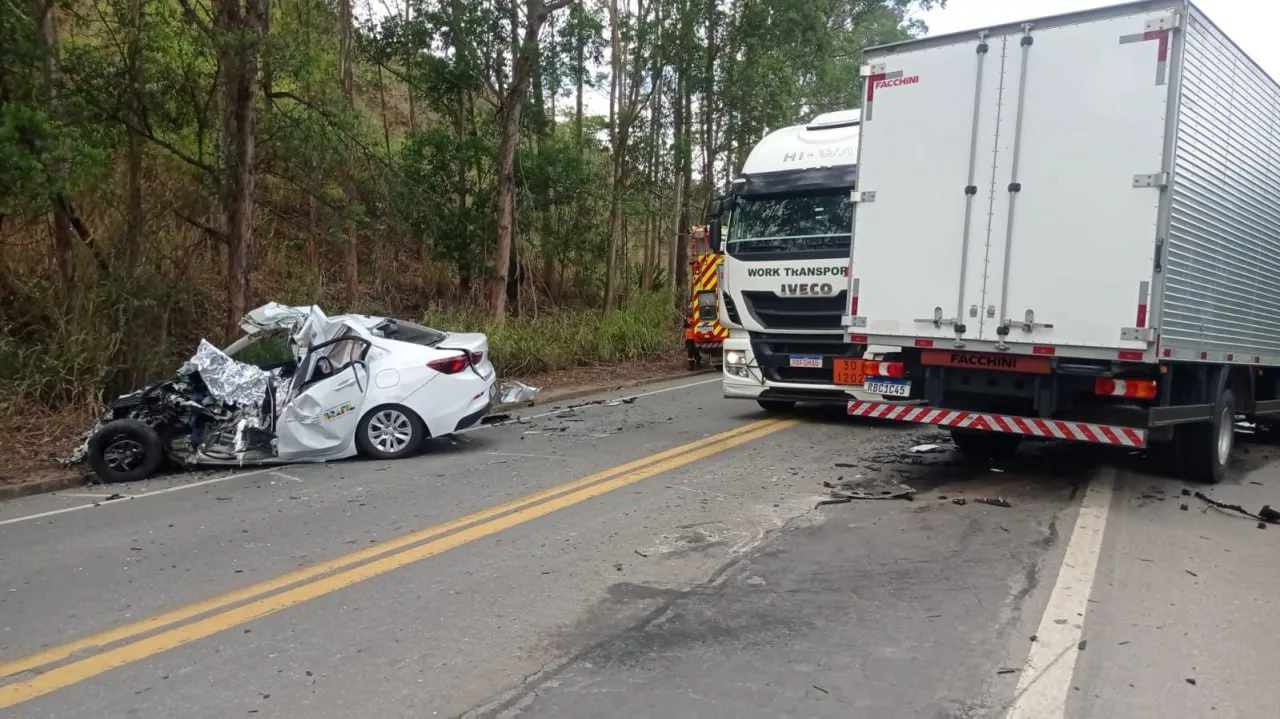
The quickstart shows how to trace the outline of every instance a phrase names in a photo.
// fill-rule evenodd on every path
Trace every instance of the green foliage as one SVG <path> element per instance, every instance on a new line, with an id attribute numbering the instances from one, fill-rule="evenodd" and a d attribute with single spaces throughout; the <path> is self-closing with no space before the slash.
<path id="1" fill-rule="evenodd" d="M 678 351 L 680 338 L 674 310 L 688 288 L 671 286 L 673 226 L 695 224 L 716 181 L 733 172 L 762 132 L 858 102 L 860 48 L 918 33 L 909 10 L 933 3 L 908 0 L 658 0 L 619 4 L 623 94 L 636 96 L 626 155 L 617 157 L 603 140 L 612 128 L 599 102 L 610 95 L 611 29 L 606 3 L 578 0 L 550 17 L 542 32 L 531 91 L 524 99 L 516 168 L 516 246 L 507 289 L 514 318 L 493 326 L 470 312 L 492 267 L 501 101 L 511 82 L 514 44 L 523 32 L 524 0 L 393 0 L 354 31 L 353 100 L 343 92 L 337 4 L 329 0 L 273 0 L 257 56 L 253 237 L 248 248 L 250 305 L 273 299 L 413 317 L 432 306 L 434 323 L 488 330 L 502 371 L 519 373 Z M 203 335 L 219 341 L 227 290 L 225 262 L 224 50 L 245 45 L 253 34 L 214 27 L 207 4 L 174 0 L 52 0 L 53 44 L 41 32 L 36 2 L 0 2 L 0 394 L 0 416 L 24 403 L 54 408 L 91 403 L 101 395 L 170 373 Z M 602 314 L 610 244 L 623 308 Z M 622 217 L 621 235 L 609 237 L 609 215 L 616 192 Z M 677 171 L 692 168 L 677 206 Z M 76 231 L 50 221 L 56 207 Z M 675 128 L 676 107 L 688 108 L 683 128 Z M 345 288 L 356 275 L 355 297 Z"/>
<path id="2" fill-rule="evenodd" d="M 479 331 L 488 335 L 492 359 L 500 375 L 516 375 L 581 366 L 624 363 L 657 354 L 677 352 L 682 342 L 679 332 L 673 331 L 672 297 L 666 293 L 632 295 L 617 311 L 606 315 L 594 311 L 560 312 L 494 322 L 478 313 L 463 311 L 439 311 L 427 313 L 423 320 L 426 325 L 457 331 Z"/>

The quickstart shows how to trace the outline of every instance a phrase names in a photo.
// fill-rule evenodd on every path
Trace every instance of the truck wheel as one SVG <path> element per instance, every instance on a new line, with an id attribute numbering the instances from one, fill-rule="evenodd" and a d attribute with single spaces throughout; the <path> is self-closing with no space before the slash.
<path id="1" fill-rule="evenodd" d="M 89 439 L 87 461 L 92 470 L 102 481 L 107 483 L 140 480 L 149 476 L 159 469 L 164 459 L 164 450 L 160 436 L 154 427 L 142 421 L 127 418 L 112 421 L 104 425 Z"/>
<path id="2" fill-rule="evenodd" d="M 761 408 L 767 412 L 772 413 L 782 413 L 792 411 L 795 407 L 797 402 L 782 400 L 758 399 L 758 403 Z"/>
<path id="3" fill-rule="evenodd" d="M 1235 405 L 1234 394 L 1226 387 L 1215 404 L 1214 415 L 1210 422 L 1177 426 L 1175 432 L 1186 453 L 1186 468 L 1189 480 L 1215 484 L 1224 479 L 1234 442 L 1234 427 Z"/>
<path id="4" fill-rule="evenodd" d="M 968 459 L 979 461 L 1007 457 L 1015 453 L 1021 441 L 1021 435 L 987 431 L 980 431 L 961 429 L 951 429 L 951 436 L 960 453 Z"/>

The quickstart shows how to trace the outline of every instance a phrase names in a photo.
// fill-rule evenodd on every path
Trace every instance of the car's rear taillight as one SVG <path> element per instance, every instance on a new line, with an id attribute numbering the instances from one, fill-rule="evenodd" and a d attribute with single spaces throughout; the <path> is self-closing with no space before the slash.
<path id="1" fill-rule="evenodd" d="M 474 351 L 470 353 L 470 361 L 472 365 L 477 365 L 481 363 L 485 357 L 484 352 L 478 351 Z"/>
<path id="2" fill-rule="evenodd" d="M 444 358 L 428 361 L 427 366 L 435 370 L 444 374 L 455 374 L 468 368 L 471 363 L 470 357 L 466 354 L 462 355 Z"/>

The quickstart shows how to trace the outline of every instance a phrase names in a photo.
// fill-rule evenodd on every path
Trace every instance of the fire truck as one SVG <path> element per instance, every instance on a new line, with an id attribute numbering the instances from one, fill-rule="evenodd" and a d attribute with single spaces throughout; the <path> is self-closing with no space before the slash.
<path id="1" fill-rule="evenodd" d="M 689 240 L 691 299 L 685 323 L 685 342 L 689 369 L 693 370 L 701 366 L 704 353 L 710 356 L 713 362 L 718 362 L 723 343 L 729 332 L 719 323 L 718 296 L 719 273 L 723 258 L 723 254 L 711 251 L 709 234 L 705 225 L 691 228 Z"/>

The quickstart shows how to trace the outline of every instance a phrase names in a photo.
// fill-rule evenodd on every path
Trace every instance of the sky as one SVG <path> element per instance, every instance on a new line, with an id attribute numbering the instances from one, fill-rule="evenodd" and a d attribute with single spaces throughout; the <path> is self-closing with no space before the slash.
<path id="1" fill-rule="evenodd" d="M 1092 8 L 1118 4 L 1117 0 L 947 0 L 947 8 L 915 13 L 914 17 L 922 20 L 929 26 L 929 35 L 938 35 Z M 1280 78 L 1280 45 L 1275 40 L 1275 28 L 1280 22 L 1280 0 L 1195 0 L 1194 4 L 1274 78 Z"/>
<path id="2" fill-rule="evenodd" d="M 929 35 L 939 35 L 1117 4 L 1125 0 L 947 0 L 947 8 L 914 13 L 913 17 L 924 21 L 929 28 Z M 1280 0 L 1194 0 L 1194 4 L 1274 78 L 1280 81 L 1280 45 L 1275 38 L 1275 28 L 1280 26 Z M 608 113 L 608 85 L 586 95 L 586 112 L 603 115 Z"/>

